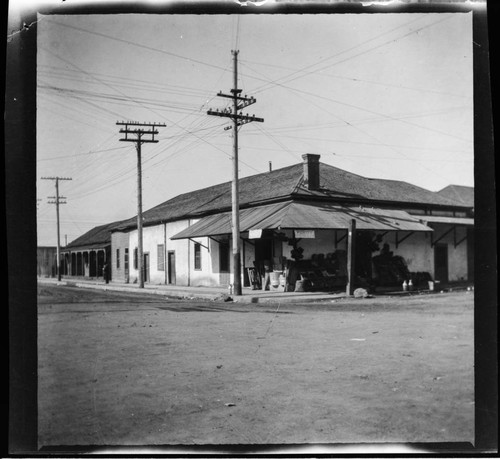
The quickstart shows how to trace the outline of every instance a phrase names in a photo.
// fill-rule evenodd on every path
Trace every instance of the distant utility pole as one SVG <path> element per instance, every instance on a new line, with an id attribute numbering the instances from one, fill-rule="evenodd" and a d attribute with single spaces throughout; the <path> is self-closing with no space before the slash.
<path id="1" fill-rule="evenodd" d="M 59 195 L 59 180 L 72 180 L 72 178 L 63 177 L 59 177 L 43 177 L 40 179 L 47 180 L 55 180 L 56 195 L 48 197 L 48 199 L 54 199 L 54 201 L 48 201 L 49 204 L 56 204 L 57 226 L 57 250 L 56 254 L 57 260 L 56 259 L 57 271 L 57 275 L 58 281 L 61 281 L 60 258 L 60 221 L 59 204 L 66 204 L 66 201 L 61 201 L 62 199 L 66 199 L 68 198 Z"/>
<path id="2" fill-rule="evenodd" d="M 217 95 L 221 97 L 232 99 L 233 103 L 232 109 L 221 110 L 208 110 L 207 114 L 215 116 L 231 118 L 233 121 L 233 126 L 226 127 L 225 130 L 233 128 L 233 166 L 232 189 L 232 227 L 233 259 L 234 295 L 242 295 L 241 274 L 240 241 L 239 206 L 238 169 L 238 127 L 253 121 L 259 122 L 263 122 L 264 118 L 258 118 L 253 115 L 242 115 L 241 110 L 256 102 L 255 98 L 240 95 L 242 90 L 237 88 L 238 84 L 237 71 L 237 58 L 239 51 L 232 50 L 234 66 L 234 87 L 230 90 L 231 94 L 224 94 L 220 91 Z"/>
<path id="3" fill-rule="evenodd" d="M 141 153 L 141 145 L 144 143 L 158 143 L 154 136 L 160 132 L 155 128 L 167 126 L 165 124 L 155 123 L 142 123 L 130 121 L 116 122 L 117 125 L 124 126 L 119 132 L 125 134 L 125 138 L 121 138 L 120 141 L 127 141 L 136 143 L 137 157 L 137 215 L 138 237 L 138 257 L 139 283 L 139 288 L 144 288 L 144 271 L 143 248 L 142 221 L 142 176 Z"/>

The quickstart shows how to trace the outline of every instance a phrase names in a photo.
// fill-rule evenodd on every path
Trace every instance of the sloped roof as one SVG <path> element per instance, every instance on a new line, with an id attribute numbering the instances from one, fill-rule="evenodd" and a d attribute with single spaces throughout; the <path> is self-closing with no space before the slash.
<path id="1" fill-rule="evenodd" d="M 179 195 L 142 213 L 144 225 L 157 223 L 163 221 L 171 221 L 189 217 L 193 218 L 215 212 L 231 209 L 231 181 Z M 256 203 L 260 201 L 275 200 L 288 197 L 294 190 L 302 176 L 302 166 L 295 165 L 273 171 L 239 179 L 239 202 L 240 206 Z M 136 218 L 131 218 L 123 223 L 118 229 L 124 229 L 136 226 Z"/>
<path id="2" fill-rule="evenodd" d="M 239 203 L 241 208 L 267 203 L 296 199 L 325 199 L 331 201 L 346 203 L 352 202 L 375 206 L 379 204 L 405 206 L 409 204 L 414 205 L 454 207 L 468 207 L 439 194 L 403 181 L 367 178 L 320 162 L 320 179 L 321 189 L 309 191 L 303 183 L 303 163 L 298 164 L 239 179 Z M 145 226 L 163 222 L 179 220 L 185 218 L 197 218 L 216 213 L 224 212 L 231 209 L 231 181 L 182 194 L 143 212 L 143 221 Z M 70 248 L 102 241 L 110 241 L 109 231 L 128 230 L 137 226 L 137 221 L 135 217 L 95 228 L 71 243 Z"/>
<path id="3" fill-rule="evenodd" d="M 441 206 L 457 206 L 457 203 L 450 200 L 431 191 L 406 182 L 394 180 L 368 178 L 328 165 L 321 163 L 320 168 L 321 179 L 320 177 L 321 190 L 315 191 L 311 191 L 302 186 L 298 189 L 298 194 L 308 196 L 322 196 L 338 200 L 347 201 L 353 200 L 358 201 L 373 201 L 390 203 L 409 204 L 417 204 Z"/>
<path id="4" fill-rule="evenodd" d="M 95 248 L 102 247 L 111 243 L 111 230 L 123 223 L 123 221 L 119 221 L 95 227 L 90 230 L 67 245 L 63 250 L 70 249 L 74 249 L 87 247 L 91 247 Z"/>
<path id="5" fill-rule="evenodd" d="M 448 186 L 437 192 L 437 194 L 453 201 L 459 205 L 463 205 L 473 207 L 474 205 L 474 188 L 465 186 L 457 185 L 448 185 Z"/>
<path id="6" fill-rule="evenodd" d="M 442 206 L 454 206 L 461 205 L 436 193 L 406 182 L 399 181 L 367 178 L 320 162 L 320 190 L 308 190 L 303 183 L 303 163 L 295 165 L 239 179 L 239 205 L 243 207 L 269 201 L 277 201 L 294 197 L 311 198 L 322 198 L 345 202 L 351 201 L 360 202 L 372 201 L 377 202 Z M 145 225 L 191 217 L 197 217 L 231 209 L 231 181 L 179 195 L 143 213 L 143 220 Z M 136 219 L 132 218 L 124 222 L 118 229 L 126 229 L 136 226 Z"/>
<path id="7" fill-rule="evenodd" d="M 325 202 L 316 202 L 290 201 L 283 203 L 277 203 L 243 209 L 240 213 L 240 228 L 241 232 L 260 229 L 348 229 L 351 220 L 355 218 L 358 229 L 410 231 L 431 231 L 433 229 L 421 223 L 420 219 L 412 216 L 402 210 L 367 208 L 360 206 L 348 206 Z M 226 212 L 205 217 L 194 224 L 174 235 L 171 239 L 178 239 L 209 236 L 218 236 L 232 233 L 232 221 L 231 212 Z"/>

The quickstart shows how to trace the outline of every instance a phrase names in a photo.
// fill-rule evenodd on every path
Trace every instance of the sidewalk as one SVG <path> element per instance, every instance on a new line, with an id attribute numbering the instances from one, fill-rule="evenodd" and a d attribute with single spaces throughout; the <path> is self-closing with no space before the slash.
<path id="1" fill-rule="evenodd" d="M 38 283 L 43 284 L 62 285 L 103 290 L 162 295 L 175 298 L 221 301 L 230 296 L 234 302 L 245 303 L 274 303 L 278 302 L 295 303 L 320 302 L 348 297 L 344 291 L 336 293 L 320 292 L 291 292 L 252 290 L 248 287 L 243 287 L 242 296 L 229 295 L 227 288 L 221 287 L 197 287 L 159 284 L 145 284 L 142 290 L 135 284 L 120 283 L 112 281 L 108 284 L 99 279 L 63 278 L 60 282 L 55 278 L 38 278 Z M 373 296 L 408 296 L 418 294 L 431 294 L 446 291 L 456 291 L 468 289 L 473 284 L 465 282 L 441 286 L 439 290 L 432 291 L 426 290 L 403 291 L 385 290 L 377 291 Z"/>
<path id="2" fill-rule="evenodd" d="M 297 302 L 301 303 L 308 302 L 315 302 L 342 298 L 346 296 L 345 292 L 338 293 L 316 292 L 288 292 L 253 290 L 244 286 L 241 296 L 229 295 L 227 288 L 221 287 L 197 287 L 157 284 L 145 284 L 142 290 L 135 284 L 129 284 L 116 282 L 112 281 L 108 284 L 101 280 L 97 279 L 74 279 L 62 278 L 61 282 L 55 278 L 37 278 L 39 284 L 63 285 L 86 288 L 113 291 L 130 292 L 163 295 L 171 297 L 187 299 L 217 300 L 221 301 L 226 296 L 230 296 L 234 302 L 245 303 L 274 303 L 283 301 L 288 303 Z"/>

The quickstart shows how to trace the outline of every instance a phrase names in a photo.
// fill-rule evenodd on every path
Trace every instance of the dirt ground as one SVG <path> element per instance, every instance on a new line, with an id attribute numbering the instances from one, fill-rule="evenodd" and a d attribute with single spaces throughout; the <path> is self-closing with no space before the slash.
<path id="1" fill-rule="evenodd" d="M 346 299 L 314 304 L 244 304 L 169 300 L 163 297 L 94 291 L 58 286 L 39 287 L 38 345 L 39 355 L 39 447 L 55 445 L 141 445 L 310 444 L 402 442 L 474 442 L 473 291 L 406 297 L 384 297 L 358 300 Z"/>

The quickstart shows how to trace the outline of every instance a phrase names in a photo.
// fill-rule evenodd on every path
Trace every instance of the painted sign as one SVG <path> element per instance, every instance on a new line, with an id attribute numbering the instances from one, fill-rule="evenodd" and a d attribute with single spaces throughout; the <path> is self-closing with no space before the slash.
<path id="1" fill-rule="evenodd" d="M 313 230 L 294 230 L 295 239 L 296 238 L 315 238 L 315 231 Z"/>
<path id="2" fill-rule="evenodd" d="M 262 234 L 262 229 L 255 229 L 253 230 L 249 230 L 249 239 L 254 239 L 261 238 Z"/>

